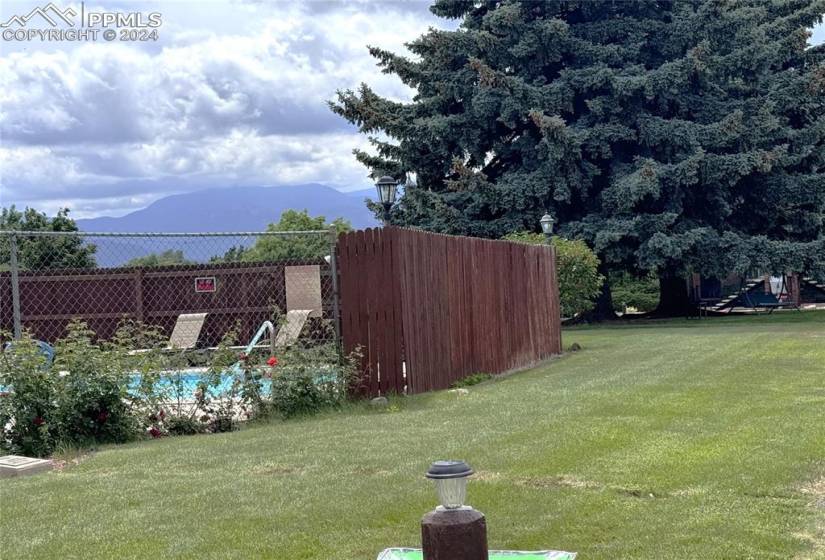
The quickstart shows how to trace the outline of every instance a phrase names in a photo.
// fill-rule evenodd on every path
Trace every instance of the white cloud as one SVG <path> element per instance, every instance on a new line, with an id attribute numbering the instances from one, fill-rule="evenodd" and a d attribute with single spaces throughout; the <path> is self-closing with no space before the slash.
<path id="1" fill-rule="evenodd" d="M 31 205 L 50 211 L 69 203 L 81 216 L 128 209 L 169 193 L 223 185 L 296 183 L 318 181 L 350 188 L 366 184 L 366 170 L 355 161 L 350 151 L 366 141 L 325 105 L 337 89 L 355 87 L 364 80 L 383 94 L 407 100 L 412 92 L 395 78 L 380 73 L 366 50 L 367 43 L 402 52 L 404 42 L 415 38 L 438 20 L 425 14 L 421 5 L 389 4 L 382 10 L 354 11 L 349 4 L 259 4 L 213 3 L 194 20 L 181 4 L 163 4 L 164 17 L 162 46 L 103 43 L 12 50 L 0 58 L 0 164 L 0 194 L 3 204 Z"/>
<path id="2" fill-rule="evenodd" d="M 409 99 L 412 92 L 394 77 L 380 73 L 365 46 L 369 44 L 402 53 L 405 43 L 421 35 L 429 26 L 454 27 L 456 22 L 439 20 L 427 12 L 428 1 L 314 0 L 303 2 L 117 2 L 105 0 L 85 3 L 88 10 L 162 12 L 159 43 L 0 43 L 0 204 L 31 205 L 50 212 L 68 204 L 78 216 L 128 212 L 169 193 L 217 186 L 320 182 L 351 188 L 367 186 L 366 171 L 351 155 L 353 147 L 365 147 L 365 139 L 325 106 L 337 88 L 355 88 L 362 80 L 393 99 Z M 28 12 L 38 0 L 6 0 L 0 4 L 0 17 Z M 825 27 L 818 26 L 811 41 L 825 42 Z"/>

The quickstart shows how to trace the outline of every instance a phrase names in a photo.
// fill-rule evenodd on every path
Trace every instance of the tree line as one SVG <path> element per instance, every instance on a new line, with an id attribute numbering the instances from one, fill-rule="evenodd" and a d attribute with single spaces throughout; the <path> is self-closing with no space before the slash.
<path id="1" fill-rule="evenodd" d="M 20 235 L 17 239 L 17 254 L 19 267 L 24 270 L 35 270 L 77 268 L 93 268 L 97 265 L 95 257 L 98 247 L 79 236 L 44 237 Z M 330 244 L 328 237 L 315 234 L 303 236 L 260 236 L 250 247 L 235 246 L 209 260 L 213 263 L 300 260 L 320 259 L 329 254 Z M 74 220 L 70 218 L 68 209 L 61 209 L 52 217 L 30 208 L 20 211 L 12 207 L 0 209 L 0 231 L 40 232 L 44 231 L 61 232 L 77 232 L 78 228 Z M 282 213 L 279 220 L 270 224 L 266 230 L 271 232 L 328 230 L 332 226 L 339 233 L 352 230 L 350 222 L 342 218 L 337 218 L 328 223 L 324 216 L 310 216 L 307 210 L 287 210 Z M 185 256 L 184 250 L 168 249 L 133 258 L 122 264 L 128 267 L 149 267 L 196 264 Z M 10 262 L 9 236 L 0 236 L 0 270 L 7 270 Z"/>

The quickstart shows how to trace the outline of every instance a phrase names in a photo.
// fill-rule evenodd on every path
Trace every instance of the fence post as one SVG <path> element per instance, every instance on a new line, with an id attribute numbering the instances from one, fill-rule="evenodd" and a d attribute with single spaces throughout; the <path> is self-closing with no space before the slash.
<path id="1" fill-rule="evenodd" d="M 12 296 L 13 312 L 13 327 L 15 339 L 20 339 L 22 335 L 22 327 L 20 305 L 19 280 L 19 276 L 17 252 L 17 239 L 15 233 L 10 233 L 10 269 Z"/>
<path id="2" fill-rule="evenodd" d="M 337 253 L 337 239 L 338 235 L 335 225 L 330 225 L 329 230 L 330 256 L 330 264 L 332 283 L 332 295 L 333 319 L 335 338 L 335 344 L 340 353 L 342 349 L 340 332 L 339 303 L 338 276 L 336 251 Z"/>

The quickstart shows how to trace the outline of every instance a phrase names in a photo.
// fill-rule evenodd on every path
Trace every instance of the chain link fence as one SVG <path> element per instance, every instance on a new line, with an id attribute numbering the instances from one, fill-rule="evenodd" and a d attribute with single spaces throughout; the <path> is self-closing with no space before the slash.
<path id="1" fill-rule="evenodd" d="M 123 321 L 131 320 L 161 329 L 171 348 L 203 349 L 216 347 L 228 332 L 234 332 L 237 345 L 312 346 L 338 342 L 337 276 L 335 258 L 335 230 L 323 231 L 199 233 L 108 233 L 0 231 L 0 329 L 19 337 L 25 329 L 37 339 L 52 343 L 64 336 L 68 324 L 74 320 L 84 321 L 100 340 L 110 339 Z"/>

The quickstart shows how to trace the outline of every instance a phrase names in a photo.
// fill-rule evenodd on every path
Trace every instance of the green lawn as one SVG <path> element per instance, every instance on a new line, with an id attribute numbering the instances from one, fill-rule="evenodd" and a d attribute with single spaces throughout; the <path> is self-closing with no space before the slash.
<path id="1" fill-rule="evenodd" d="M 487 515 L 490 545 L 496 548 L 555 548 L 578 551 L 581 559 L 825 558 L 825 313 L 780 313 L 756 318 L 647 323 L 640 325 L 572 329 L 565 332 L 565 346 L 577 341 L 585 348 L 533 370 L 472 387 L 468 396 L 440 393 L 404 399 L 382 413 L 360 405 L 344 413 L 252 427 L 237 433 L 161 440 L 108 448 L 64 472 L 0 482 L 0 558 L 14 558 L 373 559 L 384 546 L 419 544 L 419 517 L 434 505 L 434 491 L 422 475 L 433 458 L 464 458 L 479 471 L 469 488 L 469 501 Z"/>

